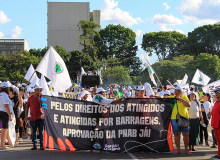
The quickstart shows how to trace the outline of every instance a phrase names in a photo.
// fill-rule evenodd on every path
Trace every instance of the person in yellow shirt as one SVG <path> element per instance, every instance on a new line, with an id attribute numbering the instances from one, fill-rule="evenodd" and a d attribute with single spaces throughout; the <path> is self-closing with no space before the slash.
<path id="1" fill-rule="evenodd" d="M 171 118 L 171 122 L 174 135 L 175 140 L 175 144 L 177 149 L 177 151 L 173 153 L 176 154 L 180 154 L 180 136 L 181 132 L 182 132 L 185 149 L 185 154 L 191 154 L 188 149 L 189 141 L 189 131 L 190 131 L 189 127 L 185 128 L 178 126 L 178 123 L 177 114 L 179 110 L 179 114 L 185 117 L 189 117 L 188 111 L 188 107 L 190 107 L 191 106 L 188 97 L 183 95 L 183 91 L 182 91 L 181 87 L 177 86 L 175 89 L 174 94 L 175 92 L 175 96 L 169 96 L 169 98 L 176 98 L 177 100 L 176 104 L 175 104 L 173 109 L 172 111 Z M 178 106 L 178 111 L 177 109 Z"/>
<path id="2" fill-rule="evenodd" d="M 187 154 L 191 154 L 188 149 L 189 141 L 189 131 L 190 131 L 189 127 L 185 128 L 179 126 L 178 123 L 178 119 L 177 114 L 179 110 L 179 114 L 185 117 L 188 117 L 189 119 L 188 109 L 191 105 L 189 100 L 188 97 L 183 95 L 183 91 L 181 87 L 179 86 L 178 85 L 175 89 L 174 94 L 176 96 L 168 96 L 168 98 L 176 98 L 177 100 L 177 101 L 172 109 L 171 120 L 172 127 L 174 135 L 175 140 L 175 144 L 177 149 L 177 151 L 173 153 L 176 154 L 180 154 L 180 136 L 181 132 L 182 132 L 185 149 L 185 153 Z M 159 98 L 165 98 L 165 97 L 154 95 L 150 96 L 152 97 Z M 178 105 L 178 109 L 177 111 L 177 107 Z"/>

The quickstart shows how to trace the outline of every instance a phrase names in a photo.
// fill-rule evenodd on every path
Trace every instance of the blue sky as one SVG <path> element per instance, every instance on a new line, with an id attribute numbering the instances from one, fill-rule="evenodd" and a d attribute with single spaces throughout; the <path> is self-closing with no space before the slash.
<path id="1" fill-rule="evenodd" d="M 70 0 L 59 0 L 59 2 L 90 2 L 90 10 L 101 10 L 102 18 L 101 26 L 104 28 L 109 24 L 120 24 L 133 30 L 137 36 L 137 44 L 140 48 L 143 34 L 155 31 L 167 31 L 176 30 L 186 35 L 197 27 L 206 24 L 213 24 L 220 21 L 220 0 L 143 0 L 89 0 L 91 1 L 83 0 L 76 0 L 78 1 Z M 27 40 L 30 48 L 44 48 L 47 44 L 46 40 L 47 38 L 47 0 L 0 0 L 0 38 L 22 38 Z M 152 64 L 157 61 L 157 57 L 154 55 L 148 59 Z M 139 49 L 138 54 L 142 59 L 142 54 L 148 55 L 141 49 Z M 56 2 L 57 0 L 52 1 Z"/>

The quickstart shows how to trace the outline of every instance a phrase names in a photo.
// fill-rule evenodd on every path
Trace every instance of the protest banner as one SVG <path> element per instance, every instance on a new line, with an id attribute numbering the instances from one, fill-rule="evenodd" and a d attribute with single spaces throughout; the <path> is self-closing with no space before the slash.
<path id="1" fill-rule="evenodd" d="M 78 97 L 80 94 L 79 93 L 67 92 L 63 92 L 63 98 L 74 99 L 78 99 Z"/>
<path id="2" fill-rule="evenodd" d="M 44 111 L 45 117 L 44 146 L 45 148 L 58 149 L 66 151 L 87 150 L 94 149 L 112 152 L 132 152 L 145 151 L 158 152 L 174 151 L 172 139 L 170 118 L 171 114 L 171 106 L 174 102 L 174 99 L 147 99 L 149 98 L 141 99 L 126 99 L 122 102 L 117 104 L 113 104 L 108 108 L 102 105 L 91 102 L 60 98 L 56 97 L 42 96 L 41 101 L 42 107 Z"/>
<path id="3" fill-rule="evenodd" d="M 220 88 L 220 80 L 218 80 L 216 81 L 211 83 L 203 87 L 202 88 L 203 92 L 205 93 L 209 93 L 209 91 L 212 95 L 216 89 L 219 88 Z"/>

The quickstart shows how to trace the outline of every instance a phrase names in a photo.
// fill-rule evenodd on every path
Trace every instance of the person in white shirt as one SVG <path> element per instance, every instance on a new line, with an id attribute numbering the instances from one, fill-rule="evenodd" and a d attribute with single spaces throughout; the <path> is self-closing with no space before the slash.
<path id="1" fill-rule="evenodd" d="M 207 116 L 210 111 L 211 107 L 211 99 L 210 99 L 211 97 L 209 93 L 205 93 L 203 96 L 204 103 L 201 104 L 201 109 L 204 122 L 204 123 L 206 126 L 207 127 L 202 126 L 200 126 L 200 144 L 203 144 L 203 133 L 204 131 L 205 142 L 206 146 L 209 146 L 208 141 L 208 133 L 207 128 L 209 122 L 208 117 L 209 116 Z"/>
<path id="2" fill-rule="evenodd" d="M 189 95 L 189 99 L 191 104 L 191 107 L 188 108 L 188 111 L 190 119 L 190 126 L 189 143 L 189 150 L 196 151 L 198 150 L 196 148 L 195 150 L 195 145 L 199 145 L 199 139 L 200 123 L 200 118 L 203 125 L 203 119 L 201 111 L 201 106 L 199 102 L 197 101 L 196 97 L 196 93 L 194 91 L 190 91 Z"/>
<path id="3" fill-rule="evenodd" d="M 13 120 L 12 117 L 12 112 L 11 114 L 9 106 L 11 102 L 8 95 L 9 93 L 9 87 L 7 82 L 3 82 L 1 85 L 0 92 L 0 121 L 2 122 L 1 139 L 1 148 L 6 149 L 9 147 L 5 146 L 5 143 L 6 137 L 11 148 L 12 146 L 13 148 L 12 142 L 11 144 L 10 138 L 8 132 L 8 122 Z"/>
<path id="4" fill-rule="evenodd" d="M 130 92 L 131 88 L 129 85 L 128 88 L 127 86 L 125 92 L 124 90 L 125 98 L 130 98 L 131 96 L 131 90 Z"/>

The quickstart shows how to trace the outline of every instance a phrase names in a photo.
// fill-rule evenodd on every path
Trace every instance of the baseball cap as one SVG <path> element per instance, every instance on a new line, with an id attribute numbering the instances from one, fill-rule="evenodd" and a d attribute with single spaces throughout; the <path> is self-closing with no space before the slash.
<path id="1" fill-rule="evenodd" d="M 165 94 L 170 95 L 170 91 L 166 90 L 164 94 L 165 96 Z"/>
<path id="2" fill-rule="evenodd" d="M 197 94 L 193 91 L 191 91 L 190 90 L 189 95 L 191 94 L 195 94 L 195 95 Z"/>
<path id="3" fill-rule="evenodd" d="M 28 92 L 34 92 L 34 91 L 31 87 L 30 89 L 29 87 Z"/>
<path id="4" fill-rule="evenodd" d="M 34 90 L 37 89 L 44 89 L 40 86 L 36 85 L 34 86 Z"/>
<path id="5" fill-rule="evenodd" d="M 5 88 L 9 87 L 8 83 L 6 82 L 2 82 L 1 87 L 1 88 Z"/>
<path id="6" fill-rule="evenodd" d="M 22 83 L 22 86 L 26 86 L 26 84 L 24 83 Z"/>
<path id="7" fill-rule="evenodd" d="M 177 87 L 178 84 L 176 82 L 172 85 L 175 86 L 176 85 Z"/>
<path id="8" fill-rule="evenodd" d="M 174 90 L 172 88 L 170 91 L 171 94 L 174 94 Z"/>
<path id="9" fill-rule="evenodd" d="M 220 93 L 220 88 L 218 88 L 213 92 L 217 92 Z"/>
<path id="10" fill-rule="evenodd" d="M 190 88 L 195 88 L 195 86 L 194 85 L 190 85 Z"/>
<path id="11" fill-rule="evenodd" d="M 138 89 L 136 90 L 140 91 L 145 90 L 145 87 L 143 86 L 138 86 Z"/>
<path id="12" fill-rule="evenodd" d="M 90 90 L 90 92 L 93 92 L 93 87 L 91 87 Z"/>
<path id="13" fill-rule="evenodd" d="M 175 90 L 179 90 L 182 91 L 182 88 L 179 86 L 178 85 L 175 89 Z"/>
<path id="14" fill-rule="evenodd" d="M 102 88 L 98 88 L 96 91 L 96 93 L 105 92 L 107 91 Z"/>

